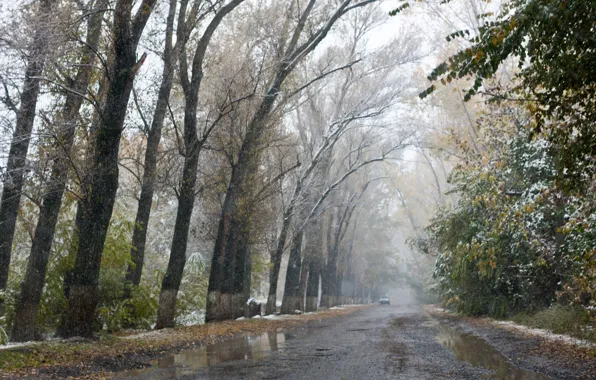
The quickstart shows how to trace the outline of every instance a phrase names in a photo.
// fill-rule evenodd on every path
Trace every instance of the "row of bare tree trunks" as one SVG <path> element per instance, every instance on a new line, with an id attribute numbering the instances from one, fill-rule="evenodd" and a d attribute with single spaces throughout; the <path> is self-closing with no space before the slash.
<path id="1" fill-rule="evenodd" d="M 35 323 L 47 271 L 48 259 L 68 182 L 73 180 L 69 160 L 78 128 L 87 130 L 90 139 L 85 151 L 86 171 L 77 183 L 80 188 L 75 226 L 77 238 L 74 267 L 63 280 L 68 303 L 59 332 L 62 337 L 92 336 L 99 298 L 99 277 L 104 247 L 119 187 L 119 157 L 125 122 L 132 94 L 147 135 L 141 184 L 123 293 L 129 300 L 141 280 L 158 168 L 158 154 L 166 117 L 172 112 L 170 104 L 173 88 L 178 84 L 182 91 L 183 124 L 180 150 L 184 161 L 176 191 L 177 207 L 168 264 L 161 284 L 156 329 L 174 326 L 177 299 L 186 263 L 191 219 L 200 190 L 197 185 L 200 158 L 208 140 L 223 118 L 250 99 L 254 106 L 236 155 L 230 162 L 231 168 L 219 219 L 210 267 L 206 311 L 206 322 L 234 319 L 245 315 L 246 300 L 250 295 L 251 264 L 250 255 L 255 233 L 255 212 L 265 190 L 293 169 L 297 172 L 291 199 L 282 211 L 281 228 L 271 257 L 270 286 L 266 313 L 276 312 L 276 294 L 283 254 L 290 253 L 281 312 L 312 311 L 318 309 L 321 291 L 321 306 L 332 307 L 341 301 L 356 302 L 370 292 L 356 280 L 351 259 L 350 229 L 357 214 L 357 204 L 368 183 L 357 194 L 348 193 L 341 206 L 325 213 L 324 206 L 351 175 L 373 163 L 381 161 L 404 144 L 395 144 L 376 156 L 365 155 L 366 140 L 356 147 L 348 147 L 347 165 L 331 175 L 334 147 L 356 122 L 375 118 L 387 110 L 394 98 L 392 94 L 379 98 L 377 88 L 349 104 L 348 95 L 361 79 L 378 72 L 366 69 L 357 76 L 351 69 L 360 62 L 353 47 L 342 59 L 346 61 L 306 77 L 297 76 L 295 68 L 308 59 L 341 18 L 378 0 L 344 0 L 335 2 L 323 19 L 313 14 L 318 1 L 290 1 L 284 21 L 285 29 L 275 47 L 275 63 L 263 89 L 251 88 L 237 97 L 226 96 L 217 113 L 201 130 L 198 121 L 201 89 L 210 42 L 225 18 L 245 0 L 215 1 L 168 0 L 160 79 L 150 124 L 142 113 L 132 86 L 148 55 L 139 53 L 141 37 L 158 4 L 156 0 L 117 0 L 111 10 L 107 0 L 89 0 L 80 19 L 87 32 L 81 44 L 74 75 L 65 87 L 57 123 L 60 127 L 51 168 L 51 181 L 43 197 L 11 335 L 12 340 L 25 341 L 35 338 Z M 0 291 L 5 291 L 29 147 L 52 27 L 58 18 L 53 13 L 56 0 L 41 0 L 20 98 L 0 206 Z M 312 148 L 301 162 L 284 169 L 267 183 L 257 177 L 272 126 L 279 120 L 284 106 L 306 93 L 311 110 L 308 118 L 318 139 L 307 142 Z M 339 72 L 345 73 L 334 95 L 335 106 L 326 118 L 309 91 L 318 81 Z M 84 126 L 80 109 L 87 103 L 93 108 L 92 125 Z M 100 88 L 90 96 L 92 86 Z"/>

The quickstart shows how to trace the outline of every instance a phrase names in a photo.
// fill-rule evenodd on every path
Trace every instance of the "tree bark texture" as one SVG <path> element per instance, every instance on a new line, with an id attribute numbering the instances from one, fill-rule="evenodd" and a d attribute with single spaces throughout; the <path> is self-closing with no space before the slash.
<path id="1" fill-rule="evenodd" d="M 282 258 L 287 238 L 291 223 L 294 206 L 293 208 L 294 201 L 292 202 L 284 214 L 284 217 L 281 230 L 278 239 L 276 249 L 271 256 L 271 268 L 269 274 L 269 290 L 265 314 L 270 315 L 277 312 L 277 289 Z"/>
<path id="2" fill-rule="evenodd" d="M 124 299 L 130 299 L 132 288 L 139 286 L 141 278 L 144 260 L 148 224 L 151 212 L 157 170 L 157 157 L 165 116 L 168 109 L 168 104 L 173 83 L 174 70 L 177 58 L 172 45 L 174 22 L 178 0 L 170 0 L 169 9 L 166 25 L 166 32 L 162 76 L 161 82 L 151 124 L 147 137 L 147 144 L 144 159 L 144 168 L 141 188 L 132 239 L 131 256 L 131 263 L 127 268 L 124 289 Z"/>
<path id="3" fill-rule="evenodd" d="M 78 65 L 79 69 L 73 83 L 73 90 L 66 93 L 64 105 L 58 121 L 62 131 L 57 137 L 60 147 L 55 158 L 52 168 L 51 181 L 42 199 L 39 216 L 34 234 L 30 255 L 24 280 L 21 285 L 21 292 L 16 308 L 11 337 L 12 340 L 21 342 L 33 340 L 35 336 L 35 322 L 44 284 L 51 247 L 68 176 L 68 156 L 73 143 L 79 111 L 83 101 L 83 97 L 77 94 L 84 94 L 89 86 L 98 47 L 104 10 L 107 0 L 100 0 L 95 5 L 88 22 L 87 31 L 87 39 L 82 50 L 82 56 Z"/>
<path id="4" fill-rule="evenodd" d="M 79 336 L 90 337 L 93 332 L 93 321 L 98 300 L 98 284 L 101 259 L 106 236 L 112 213 L 118 186 L 118 153 L 123 126 L 134 78 L 144 59 L 137 62 L 136 55 L 138 41 L 157 0 L 144 0 L 134 18 L 131 21 L 132 0 L 119 0 L 114 11 L 114 52 L 114 62 L 110 71 L 111 76 L 105 105 L 102 110 L 102 116 L 94 143 L 95 152 L 92 165 L 87 196 L 81 203 L 83 211 L 80 236 L 63 331 L 64 337 Z"/>
<path id="5" fill-rule="evenodd" d="M 281 313 L 284 314 L 292 314 L 297 310 L 301 310 L 300 304 L 301 305 L 303 298 L 300 294 L 301 253 L 303 236 L 303 231 L 298 231 L 294 236 L 292 240 L 288 265 L 284 290 L 284 295 L 282 300 Z"/>
<path id="6" fill-rule="evenodd" d="M 203 76 L 203 63 L 208 45 L 215 31 L 225 16 L 245 0 L 233 0 L 218 11 L 205 30 L 197 45 L 192 62 L 191 78 L 188 78 L 188 65 L 185 46 L 180 48 L 180 77 L 185 98 L 184 133 L 185 157 L 182 180 L 179 194 L 177 214 L 174 229 L 174 234 L 168 266 L 162 284 L 161 293 L 167 293 L 163 304 L 160 297 L 156 329 L 173 326 L 174 322 L 174 313 L 170 311 L 172 302 L 169 297 L 174 297 L 173 304 L 175 305 L 186 261 L 186 254 L 188 235 L 195 198 L 195 189 L 199 156 L 207 135 L 200 140 L 197 131 L 197 116 L 198 96 Z M 179 29 L 179 39 L 187 32 Z M 184 20 L 184 16 L 181 16 L 180 20 Z M 239 291 L 242 292 L 242 284 Z"/>
<path id="7" fill-rule="evenodd" d="M 6 164 L 6 171 L 3 186 L 2 196 L 0 200 L 0 292 L 5 291 L 7 284 L 13 243 L 21 195 L 24 183 L 24 176 L 27 155 L 37 108 L 37 102 L 40 89 L 41 76 L 43 72 L 47 53 L 47 40 L 50 34 L 48 20 L 51 15 L 52 0 L 42 0 L 38 11 L 39 19 L 29 51 L 23 86 L 20 97 L 20 102 L 16 117 L 16 122 Z M 0 297 L 0 317 L 3 313 L 3 297 Z"/>
<path id="8" fill-rule="evenodd" d="M 266 119 L 272 109 L 285 75 L 278 75 L 273 85 L 268 92 L 251 122 L 239 153 L 237 164 L 233 166 L 231 178 L 222 210 L 214 250 L 209 281 L 206 318 L 206 322 L 230 319 L 232 306 L 221 304 L 226 300 L 231 300 L 233 296 L 233 279 L 238 276 L 233 271 L 233 262 L 242 256 L 242 246 L 246 243 L 246 239 L 249 217 L 247 208 L 249 188 L 252 186 L 251 181 L 252 174 L 256 173 L 259 161 L 258 156 L 258 148 L 261 142 L 261 138 L 266 126 Z"/>
<path id="9" fill-rule="evenodd" d="M 247 302 L 250 298 L 251 289 L 252 281 L 251 275 L 252 271 L 252 263 L 251 259 L 250 250 L 246 254 L 246 258 L 244 261 L 244 270 L 243 293 L 243 302 L 242 306 L 243 312 L 245 317 L 250 318 L 250 310 L 247 306 Z"/>
<path id="10" fill-rule="evenodd" d="M 308 277 L 306 289 L 305 312 L 311 312 L 316 311 L 318 307 L 319 288 L 321 265 L 323 258 L 323 251 L 322 246 L 323 242 L 322 235 L 322 223 L 320 219 L 310 221 L 305 230 L 305 246 L 303 255 L 308 264 Z"/>

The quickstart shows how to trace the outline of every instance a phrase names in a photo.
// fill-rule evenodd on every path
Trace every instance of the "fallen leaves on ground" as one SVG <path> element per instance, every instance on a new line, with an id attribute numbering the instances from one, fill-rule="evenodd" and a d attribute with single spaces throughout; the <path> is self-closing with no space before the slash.
<path id="1" fill-rule="evenodd" d="M 263 318 L 235 321 L 228 321 L 190 326 L 184 326 L 156 331 L 130 331 L 112 335 L 103 335 L 97 340 L 85 340 L 46 342 L 29 346 L 22 346 L 0 351 L 0 378 L 10 378 L 18 376 L 36 376 L 41 375 L 65 377 L 105 378 L 109 376 L 104 370 L 111 371 L 143 366 L 147 359 L 158 357 L 170 351 L 185 349 L 216 342 L 237 335 L 255 335 L 270 331 L 295 328 L 313 321 L 332 318 L 350 314 L 366 306 L 341 309 L 332 309 L 310 314 L 288 316 L 277 319 L 267 319 Z"/>

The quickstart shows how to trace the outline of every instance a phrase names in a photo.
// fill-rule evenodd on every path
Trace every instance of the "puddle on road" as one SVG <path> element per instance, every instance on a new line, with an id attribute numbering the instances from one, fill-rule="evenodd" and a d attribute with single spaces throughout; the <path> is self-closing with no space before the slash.
<path id="1" fill-rule="evenodd" d="M 269 332 L 258 336 L 247 337 L 243 336 L 234 338 L 193 349 L 185 350 L 178 353 L 169 355 L 155 361 L 151 362 L 151 367 L 119 373 L 115 378 L 168 379 L 194 374 L 197 370 L 224 362 L 244 360 L 259 360 L 268 356 L 275 351 L 283 351 L 286 342 L 292 335 L 274 332 Z"/>
<path id="2" fill-rule="evenodd" d="M 461 333 L 442 325 L 437 339 L 440 344 L 448 348 L 455 354 L 457 359 L 461 361 L 465 361 L 475 366 L 493 370 L 494 374 L 486 376 L 486 378 L 504 380 L 543 380 L 551 378 L 536 372 L 515 367 L 509 360 L 481 338 L 468 334 Z"/>

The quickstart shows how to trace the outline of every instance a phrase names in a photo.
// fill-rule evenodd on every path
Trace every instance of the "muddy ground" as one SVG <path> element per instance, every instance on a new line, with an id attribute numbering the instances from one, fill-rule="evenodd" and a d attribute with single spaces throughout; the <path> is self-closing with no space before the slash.
<path id="1" fill-rule="evenodd" d="M 160 379 L 173 378 L 196 379 L 480 379 L 484 378 L 537 380 L 542 379 L 596 379 L 596 360 L 586 355 L 589 351 L 557 342 L 555 352 L 550 341 L 497 327 L 485 321 L 455 317 L 416 306 L 378 306 L 356 312 L 352 315 L 322 321 L 284 336 L 282 344 L 271 335 L 255 337 L 250 340 L 236 340 L 227 345 L 208 350 L 166 357 L 147 370 L 117 374 L 118 378 Z"/>
<path id="2" fill-rule="evenodd" d="M 499 326 L 490 321 L 458 317 L 427 307 L 412 305 L 376 306 L 356 310 L 336 311 L 333 317 L 303 316 L 304 320 L 287 325 L 271 323 L 268 328 L 265 321 L 252 323 L 254 329 L 220 339 L 215 339 L 209 344 L 195 347 L 191 345 L 159 350 L 141 350 L 118 356 L 97 356 L 89 364 L 94 377 L 153 379 L 181 378 L 188 379 L 483 379 L 531 380 L 552 379 L 596 379 L 596 349 L 592 347 L 581 347 Z M 52 366 L 32 376 L 64 377 L 68 375 L 81 375 L 74 366 L 57 367 Z"/>

